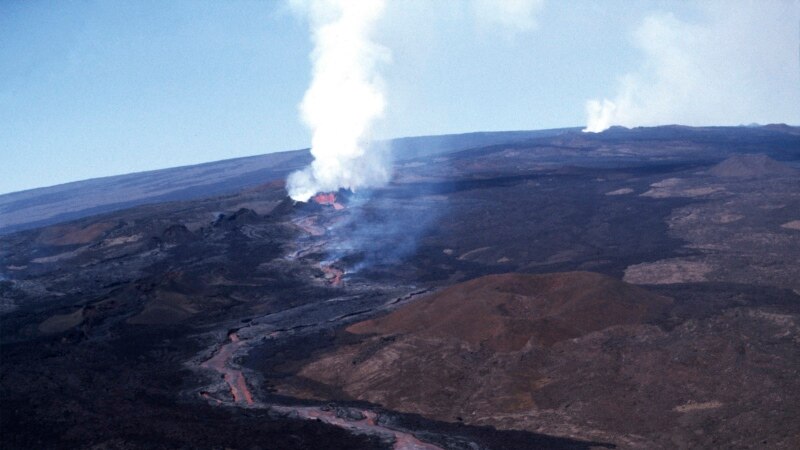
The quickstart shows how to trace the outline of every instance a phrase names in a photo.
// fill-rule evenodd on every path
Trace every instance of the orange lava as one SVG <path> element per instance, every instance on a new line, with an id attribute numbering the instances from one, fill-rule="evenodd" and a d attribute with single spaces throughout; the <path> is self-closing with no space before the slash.
<path id="1" fill-rule="evenodd" d="M 347 430 L 369 434 L 390 435 L 394 437 L 395 441 L 393 448 L 397 450 L 442 450 L 440 447 L 421 441 L 411 434 L 380 425 L 377 420 L 377 415 L 374 411 L 366 410 L 360 410 L 365 418 L 360 420 L 348 420 L 337 416 L 334 410 L 324 410 L 318 407 L 298 407 L 280 406 L 274 405 L 272 409 L 286 413 L 295 413 L 301 418 L 312 420 L 318 420 Z M 239 370 L 230 367 L 226 364 L 234 355 L 235 351 L 246 342 L 241 340 L 236 332 L 231 332 L 228 336 L 229 342 L 221 346 L 213 357 L 202 363 L 201 367 L 212 369 L 222 374 L 225 381 L 228 385 L 235 404 L 246 403 L 249 407 L 255 404 L 243 373 Z M 222 400 L 215 398 L 206 391 L 201 391 L 200 396 L 205 399 L 213 401 L 217 404 L 224 404 Z M 269 336 L 275 336 L 278 332 L 272 332 Z"/>
<path id="2" fill-rule="evenodd" d="M 228 386 L 235 403 L 240 403 L 244 402 L 248 405 L 253 405 L 254 401 L 252 395 L 248 387 L 244 376 L 241 371 L 230 367 L 226 364 L 232 357 L 236 349 L 243 344 L 243 343 L 235 332 L 231 332 L 228 337 L 231 342 L 222 346 L 213 357 L 201 364 L 201 367 L 212 369 L 222 374 L 224 379 Z M 204 397 L 209 396 L 206 393 Z"/>
<path id="3" fill-rule="evenodd" d="M 236 370 L 232 370 L 224 374 L 224 378 L 230 387 L 231 393 L 234 398 L 234 402 L 239 403 L 244 401 L 249 405 L 253 405 L 254 401 L 253 400 L 252 395 L 247 386 L 246 381 L 241 371 Z"/>
<path id="4" fill-rule="evenodd" d="M 202 398 L 213 401 L 217 404 L 221 404 L 223 402 L 222 401 L 216 398 L 212 397 L 209 393 L 205 392 L 201 392 L 200 394 Z"/>
<path id="5" fill-rule="evenodd" d="M 337 287 L 342 286 L 343 282 L 342 278 L 344 274 L 344 271 L 329 265 L 324 265 L 320 267 L 324 273 L 326 278 L 332 286 Z"/>
<path id="6" fill-rule="evenodd" d="M 335 210 L 340 210 L 344 209 L 344 206 L 336 201 L 336 197 L 334 193 L 319 193 L 313 197 L 313 201 L 321 205 L 328 205 L 333 206 Z"/>

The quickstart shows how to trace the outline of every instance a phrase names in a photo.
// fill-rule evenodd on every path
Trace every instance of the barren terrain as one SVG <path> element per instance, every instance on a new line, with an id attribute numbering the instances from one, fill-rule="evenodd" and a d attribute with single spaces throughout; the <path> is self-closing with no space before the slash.
<path id="1" fill-rule="evenodd" d="M 269 177 L 205 195 L 179 195 L 167 176 L 158 180 L 173 195 L 131 208 L 86 203 L 78 216 L 36 216 L 57 223 L 0 235 L 0 440 L 3 448 L 502 448 L 797 448 L 800 444 L 800 356 L 800 232 L 795 224 L 800 220 L 800 132 L 790 126 L 719 128 L 657 127 L 589 134 L 566 130 L 556 133 L 510 134 L 508 142 L 480 135 L 462 136 L 445 149 L 436 138 L 407 142 L 390 185 L 369 191 L 326 193 L 308 204 L 290 202 L 280 180 L 300 159 L 270 159 Z M 20 211 L 45 207 L 46 199 L 2 198 Z M 19 213 L 1 217 L 15 227 L 35 227 Z M 233 186 L 216 172 L 207 173 L 224 186 Z"/>

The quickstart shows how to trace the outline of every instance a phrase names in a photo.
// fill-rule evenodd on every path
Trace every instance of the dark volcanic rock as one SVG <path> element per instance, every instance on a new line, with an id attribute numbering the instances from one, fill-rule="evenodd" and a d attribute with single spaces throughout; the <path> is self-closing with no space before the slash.
<path id="1" fill-rule="evenodd" d="M 179 224 L 170 226 L 166 229 L 162 235 L 163 241 L 169 243 L 181 243 L 189 241 L 195 238 L 194 234 L 189 231 L 185 225 Z"/>
<path id="2" fill-rule="evenodd" d="M 778 447 L 787 448 L 797 443 L 796 436 L 785 432 L 786 423 L 799 413 L 800 381 L 789 376 L 797 370 L 792 348 L 796 345 L 798 308 L 769 306 L 742 297 L 731 305 L 691 305 L 689 299 L 678 304 L 660 295 L 596 274 L 578 272 L 546 275 L 495 275 L 452 286 L 382 317 L 350 325 L 346 330 L 361 337 L 344 339 L 337 349 L 313 357 L 296 375 L 335 388 L 318 391 L 308 383 L 283 382 L 283 390 L 294 394 L 325 398 L 336 392 L 398 410 L 437 419 L 605 441 L 635 448 L 711 446 L 721 441 L 753 445 L 769 434 Z M 758 434 L 743 434 L 727 423 L 745 416 L 750 427 L 764 429 Z M 695 320 L 685 318 L 691 308 L 699 309 Z M 771 409 L 785 412 L 771 417 Z M 696 435 L 696 428 L 708 434 Z"/>
<path id="3" fill-rule="evenodd" d="M 441 339 L 454 339 L 476 349 L 485 348 L 500 352 L 517 351 L 529 344 L 550 346 L 562 340 L 574 338 L 615 325 L 636 324 L 652 322 L 663 315 L 672 300 L 652 293 L 638 287 L 592 272 L 570 272 L 543 275 L 509 274 L 490 275 L 449 287 L 384 317 L 352 325 L 347 330 L 355 334 L 412 335 Z"/>
<path id="4" fill-rule="evenodd" d="M 278 179 L 307 162 L 307 156 L 288 154 L 89 182 L 0 197 L 0 447 L 9 448 L 385 448 L 394 437 L 416 438 L 451 449 L 585 448 L 615 444 L 624 448 L 800 448 L 799 274 L 800 179 L 764 157 L 737 157 L 708 170 L 730 155 L 760 153 L 795 166 L 800 159 L 800 134 L 797 127 L 697 128 L 669 126 L 589 134 L 576 131 L 477 135 L 404 141 L 392 183 L 379 189 L 335 196 L 344 207 L 291 201 Z M 372 435 L 351 434 L 352 426 L 371 428 Z M 146 200 L 148 205 L 95 215 Z M 54 221 L 46 228 L 10 232 Z M 147 198 L 125 195 L 131 190 L 148 193 Z M 331 401 L 339 413 L 318 406 Z M 637 287 L 620 281 L 659 284 Z M 213 180 L 207 191 L 195 186 Z"/>
<path id="5" fill-rule="evenodd" d="M 755 178 L 769 176 L 785 176 L 800 175 L 800 171 L 787 166 L 763 154 L 749 154 L 745 155 L 737 155 L 730 157 L 711 168 L 708 173 L 718 177 L 743 178 Z"/>

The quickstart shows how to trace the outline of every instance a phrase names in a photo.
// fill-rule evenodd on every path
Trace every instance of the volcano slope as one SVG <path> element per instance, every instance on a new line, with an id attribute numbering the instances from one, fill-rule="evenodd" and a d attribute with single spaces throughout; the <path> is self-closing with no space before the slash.
<path id="1" fill-rule="evenodd" d="M 3 448 L 431 448 L 551 448 L 798 447 L 798 325 L 800 298 L 800 196 L 800 132 L 790 126 L 753 128 L 694 128 L 614 129 L 595 135 L 571 132 L 448 152 L 430 148 L 397 162 L 392 184 L 369 192 L 337 193 L 333 204 L 294 204 L 279 181 L 216 197 L 150 204 L 0 236 L 0 440 Z"/>
<path id="2" fill-rule="evenodd" d="M 379 318 L 350 325 L 336 350 L 319 354 L 297 372 L 297 378 L 282 388 L 293 395 L 323 398 L 333 385 L 346 396 L 437 419 L 609 441 L 631 448 L 712 447 L 723 443 L 746 446 L 758 444 L 789 448 L 798 442 L 792 419 L 798 415 L 799 385 L 796 378 L 797 304 L 791 305 L 792 315 L 738 307 L 711 318 L 690 320 L 677 326 L 673 300 L 599 274 L 582 271 L 542 275 L 505 274 L 485 276 L 444 289 Z M 748 428 L 754 416 L 771 418 L 766 429 Z M 744 433 L 735 440 L 729 439 L 745 430 L 760 437 L 758 443 Z"/>
<path id="3" fill-rule="evenodd" d="M 586 271 L 541 275 L 507 274 L 486 276 L 452 286 L 401 308 L 386 316 L 354 324 L 345 329 L 359 341 L 311 363 L 299 371 L 299 376 L 342 388 L 349 395 L 402 410 L 408 410 L 449 420 L 486 420 L 490 415 L 503 413 L 509 415 L 529 411 L 535 404 L 534 396 L 537 390 L 554 382 L 543 374 L 542 356 L 557 343 L 615 326 L 629 325 L 633 326 L 653 322 L 664 314 L 672 300 L 601 275 Z"/>

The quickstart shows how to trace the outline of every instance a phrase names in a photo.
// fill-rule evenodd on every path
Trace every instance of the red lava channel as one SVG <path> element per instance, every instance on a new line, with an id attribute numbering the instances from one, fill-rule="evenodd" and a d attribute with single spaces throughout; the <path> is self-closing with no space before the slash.
<path id="1" fill-rule="evenodd" d="M 322 265 L 321 268 L 324 274 L 324 278 L 334 287 L 341 287 L 343 282 L 342 278 L 344 274 L 344 271 L 330 265 Z"/>
<path id="2" fill-rule="evenodd" d="M 391 435 L 395 438 L 394 450 L 441 450 L 441 448 L 419 440 L 413 435 L 379 425 L 376 420 L 377 416 L 375 412 L 367 410 L 360 410 L 365 418 L 358 421 L 350 421 L 339 417 L 332 411 L 325 411 L 317 407 L 299 407 L 271 406 L 274 410 L 286 413 L 295 412 L 299 417 L 310 420 L 317 419 L 329 424 L 348 430 L 369 434 Z M 228 362 L 238 348 L 244 344 L 235 331 L 228 335 L 229 342 L 221 346 L 214 356 L 202 363 L 201 367 L 211 369 L 223 374 L 225 382 L 227 383 L 235 403 L 250 406 L 254 405 L 254 401 L 242 371 L 229 367 Z M 214 401 L 218 404 L 225 403 L 204 392 L 200 393 L 203 398 Z"/>
<path id="3" fill-rule="evenodd" d="M 212 369 L 222 374 L 228 386 L 235 403 L 239 404 L 244 402 L 248 405 L 253 405 L 254 401 L 251 393 L 248 387 L 244 376 L 240 370 L 229 367 L 227 363 L 232 357 L 234 353 L 243 343 L 235 332 L 231 332 L 228 337 L 230 342 L 223 345 L 212 358 L 201 364 L 201 367 Z"/>

